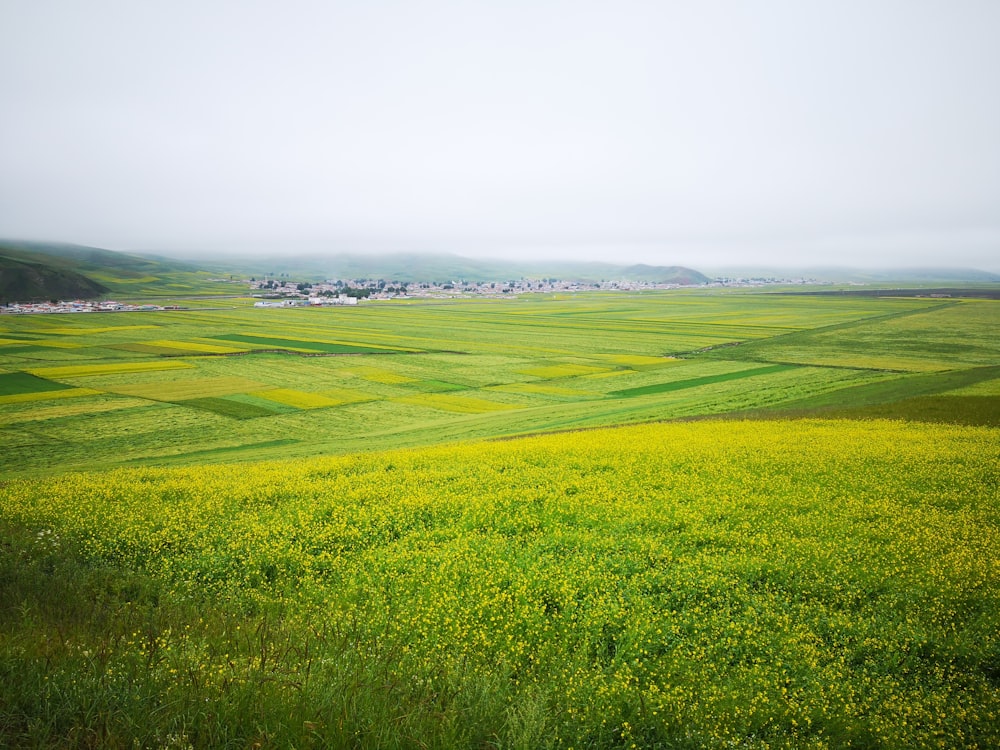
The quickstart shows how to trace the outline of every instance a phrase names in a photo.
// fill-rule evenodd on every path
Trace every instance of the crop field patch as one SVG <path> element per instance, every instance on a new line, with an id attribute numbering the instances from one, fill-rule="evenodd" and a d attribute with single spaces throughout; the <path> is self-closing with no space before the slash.
<path id="1" fill-rule="evenodd" d="M 151 325 L 98 326 L 89 327 L 83 325 L 71 327 L 67 326 L 61 327 L 47 327 L 43 330 L 45 334 L 73 335 L 80 335 L 89 336 L 112 332 L 150 330 L 156 330 L 160 326 Z"/>
<path id="2" fill-rule="evenodd" d="M 380 400 L 381 397 L 362 391 L 345 388 L 335 388 L 322 390 L 322 395 L 337 402 L 337 405 L 342 405 L 356 403 L 360 403 Z"/>
<path id="3" fill-rule="evenodd" d="M 590 365 L 568 363 L 566 364 L 551 365 L 529 368 L 521 370 L 521 374 L 545 379 L 551 379 L 566 378 L 597 374 L 607 371 L 608 368 Z"/>
<path id="4" fill-rule="evenodd" d="M 403 350 L 387 347 L 349 343 L 337 343 L 317 341 L 303 339 L 256 336 L 241 334 L 228 334 L 212 337 L 214 340 L 239 342 L 253 345 L 287 349 L 295 351 L 314 352 L 337 354 L 356 354 L 398 352 Z"/>
<path id="5" fill-rule="evenodd" d="M 215 344 L 203 343 L 191 341 L 155 340 L 146 342 L 145 345 L 175 351 L 197 353 L 226 354 L 238 353 L 247 351 L 246 347 L 235 348 L 230 346 L 222 346 Z"/>
<path id="6" fill-rule="evenodd" d="M 467 386 L 440 380 L 420 380 L 418 381 L 413 381 L 411 385 L 416 389 L 427 392 L 449 392 L 466 390 Z"/>
<path id="7" fill-rule="evenodd" d="M 57 406 L 32 406 L 32 408 L 18 411 L 6 410 L 0 413 L 0 426 L 13 425 L 29 422 L 41 422 L 50 420 L 67 419 L 80 416 L 90 416 L 106 412 L 148 406 L 149 402 L 145 400 L 112 396 L 108 394 L 94 392 L 95 397 L 84 403 L 70 403 L 62 402 Z M 74 397 L 82 396 L 78 391 L 86 391 L 90 389 L 69 389 L 75 392 Z"/>
<path id="8" fill-rule="evenodd" d="M 222 376 L 220 377 L 206 377 L 167 381 L 115 385 L 107 388 L 108 392 L 160 401 L 179 401 L 203 397 L 220 397 L 269 389 L 267 384 L 237 376 Z"/>
<path id="9" fill-rule="evenodd" d="M 640 355 L 618 354 L 614 355 L 606 355 L 606 359 L 615 364 L 630 367 L 646 369 L 667 366 L 678 363 L 680 360 L 668 357 L 659 357 Z"/>
<path id="10" fill-rule="evenodd" d="M 194 355 L 197 353 L 191 352 L 181 352 L 177 349 L 173 347 L 155 345 L 148 343 L 122 343 L 105 345 L 105 349 L 159 356 L 177 356 L 181 354 L 187 354 Z"/>
<path id="11" fill-rule="evenodd" d="M 963 396 L 1000 396 L 1000 377 L 991 379 L 950 391 L 946 395 Z"/>
<path id="12" fill-rule="evenodd" d="M 57 366 L 38 368 L 30 368 L 25 370 L 40 377 L 53 378 L 71 378 L 123 374 L 127 373 L 148 372 L 190 369 L 195 367 L 188 363 L 175 360 L 159 361 L 128 362 Z"/>
<path id="13" fill-rule="evenodd" d="M 909 421 L 1000 427 L 1000 395 L 955 395 L 948 393 L 938 395 L 914 397 L 890 403 L 855 408 L 847 407 L 829 410 L 826 414 L 832 417 L 852 419 L 903 419 Z"/>
<path id="14" fill-rule="evenodd" d="M 62 339 L 36 339 L 31 342 L 32 346 L 45 347 L 56 349 L 78 349 L 83 347 L 84 345 L 75 341 L 70 341 Z"/>
<path id="15" fill-rule="evenodd" d="M 419 382 L 420 380 L 387 370 L 371 367 L 364 367 L 362 368 L 352 368 L 351 372 L 365 380 L 376 383 L 388 385 L 408 384 Z"/>
<path id="16" fill-rule="evenodd" d="M 610 396 L 624 398 L 661 394 L 718 383 L 798 369 L 798 365 L 773 365 L 769 366 L 718 374 L 695 378 L 658 383 L 613 391 L 609 393 Z"/>
<path id="17" fill-rule="evenodd" d="M 320 394 L 282 388 L 273 388 L 273 389 L 257 392 L 250 392 L 250 395 L 301 409 L 311 409 L 329 407 L 340 405 L 340 401 Z"/>
<path id="18" fill-rule="evenodd" d="M 263 405 L 228 399 L 223 397 L 202 397 L 198 398 L 171 401 L 177 405 L 204 410 L 223 416 L 238 419 L 247 419 L 272 416 L 280 412 L 276 410 L 267 408 Z"/>
<path id="19" fill-rule="evenodd" d="M 0 373 L 0 396 L 37 393 L 62 390 L 72 387 L 65 384 L 56 382 L 25 372 L 11 372 L 9 373 Z"/>
<path id="20" fill-rule="evenodd" d="M 424 406 L 443 411 L 464 414 L 477 414 L 523 408 L 519 405 L 498 402 L 470 396 L 445 394 L 433 394 L 429 393 L 417 395 L 393 398 L 392 401 L 420 406 Z"/>
<path id="21" fill-rule="evenodd" d="M 615 369 L 581 376 L 581 380 L 597 380 L 609 378 L 615 378 L 635 374 L 635 371 L 631 369 Z"/>
<path id="22" fill-rule="evenodd" d="M 61 399 L 74 398 L 99 394 L 101 392 L 92 389 L 84 388 L 74 388 L 70 387 L 63 390 L 59 390 L 13 394 L 0 396 L 0 404 L 11 404 L 43 401 L 55 399 Z"/>
<path id="23" fill-rule="evenodd" d="M 579 399 L 584 398 L 601 398 L 605 394 L 596 392 L 531 382 L 529 383 L 513 383 L 489 387 L 485 390 L 519 394 L 554 396 Z"/>

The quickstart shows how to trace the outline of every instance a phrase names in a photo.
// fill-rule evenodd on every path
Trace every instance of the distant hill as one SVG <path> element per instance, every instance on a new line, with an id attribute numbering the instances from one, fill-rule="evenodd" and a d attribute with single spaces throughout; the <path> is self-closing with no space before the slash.
<path id="1" fill-rule="evenodd" d="M 552 278 L 569 281 L 592 282 L 621 280 L 694 285 L 705 283 L 711 280 L 697 271 L 679 266 L 621 265 L 592 262 L 540 261 L 534 262 L 471 258 L 454 255 L 434 254 L 402 254 L 364 255 L 345 254 L 326 256 L 301 256 L 278 258 L 254 258 L 237 261 L 220 259 L 213 261 L 205 261 L 205 265 L 224 273 L 237 267 L 255 275 L 285 274 L 294 278 L 380 279 L 407 282 L 438 282 L 461 281 L 473 282 Z"/>
<path id="2" fill-rule="evenodd" d="M 744 278 L 773 278 L 784 279 L 803 278 L 832 283 L 873 284 L 906 284 L 927 285 L 965 283 L 1000 283 L 1000 275 L 978 269 L 960 268 L 899 268 L 869 269 L 838 267 L 768 267 L 742 266 L 711 269 L 710 273 L 715 277 Z"/>
<path id="3" fill-rule="evenodd" d="M 0 240 L 0 296 L 4 302 L 78 298 L 86 299 L 107 295 L 126 297 L 167 297 L 202 294 L 241 293 L 246 289 L 212 281 L 213 273 L 196 265 L 166 258 L 154 258 L 81 245 L 17 240 Z"/>
<path id="4" fill-rule="evenodd" d="M 0 246 L 0 303 L 72 299 L 87 299 L 101 296 L 109 291 L 107 287 L 75 271 L 45 263 L 18 259 L 5 254 L 5 249 Z"/>

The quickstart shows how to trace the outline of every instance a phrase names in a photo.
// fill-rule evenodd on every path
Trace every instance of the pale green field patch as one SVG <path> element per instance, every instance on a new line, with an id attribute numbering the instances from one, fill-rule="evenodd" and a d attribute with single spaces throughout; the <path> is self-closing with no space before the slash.
<path id="1" fill-rule="evenodd" d="M 271 388 L 267 384 L 236 376 L 220 376 L 222 377 L 196 378 L 176 381 L 118 385 L 106 388 L 109 392 L 161 401 L 174 401 L 204 397 L 218 397 L 244 393 L 255 393 Z"/>
<path id="2" fill-rule="evenodd" d="M 28 393 L 12 394 L 0 396 L 0 404 L 10 404 L 69 398 L 94 395 L 100 394 L 102 392 L 91 389 L 83 388 L 71 388 L 62 390 Z"/>
<path id="3" fill-rule="evenodd" d="M 112 332 L 153 329 L 157 329 L 159 326 L 151 325 L 126 325 L 124 326 L 82 327 L 59 327 L 45 328 L 42 332 L 46 334 L 69 335 L 91 335 Z"/>
<path id="4" fill-rule="evenodd" d="M 59 366 L 27 369 L 26 371 L 39 377 L 54 378 L 68 378 L 141 372 L 189 369 L 195 367 L 188 363 L 175 360 L 167 361 L 109 363 L 99 364 Z"/>
<path id="5" fill-rule="evenodd" d="M 522 374 L 536 377 L 549 379 L 582 376 L 583 375 L 592 375 L 597 373 L 606 372 L 607 368 L 589 365 L 566 363 L 568 364 L 552 365 L 525 369 L 520 371 Z"/>
<path id="6" fill-rule="evenodd" d="M 352 403 L 358 403 L 379 400 L 379 397 L 365 392 L 344 388 L 336 388 L 334 389 L 323 389 L 322 395 L 334 400 L 340 405 Z"/>
<path id="7" fill-rule="evenodd" d="M 95 400 L 83 403 L 61 404 L 57 406 L 33 407 L 30 411 L 8 412 L 0 414 L 0 425 L 12 425 L 28 422 L 42 421 L 88 415 L 149 405 L 148 401 L 136 398 L 116 397 L 94 391 L 95 394 L 104 397 L 104 400 Z M 76 397 L 85 395 L 79 391 L 87 391 L 91 389 L 70 389 L 59 393 Z"/>
<path id="8" fill-rule="evenodd" d="M 536 383 L 513 383 L 509 384 L 488 387 L 483 390 L 511 393 L 562 396 L 576 398 L 599 397 L 603 394 L 582 390 Z"/>
<path id="9" fill-rule="evenodd" d="M 641 355 L 619 354 L 605 355 L 604 359 L 619 365 L 630 366 L 637 366 L 641 367 L 670 365 L 682 361 L 675 358 L 667 357 L 660 357 Z"/>
<path id="10" fill-rule="evenodd" d="M 75 349 L 80 348 L 84 345 L 75 342 L 56 339 L 37 339 L 37 340 L 22 342 L 23 343 L 35 346 L 41 346 L 62 349 Z"/>

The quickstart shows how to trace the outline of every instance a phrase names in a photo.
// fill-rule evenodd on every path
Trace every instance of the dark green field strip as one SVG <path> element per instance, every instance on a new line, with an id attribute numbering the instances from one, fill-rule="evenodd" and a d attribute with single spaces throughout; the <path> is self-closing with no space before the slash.
<path id="1" fill-rule="evenodd" d="M 1000 365 L 934 373 L 906 375 L 889 380 L 846 388 L 781 404 L 775 411 L 803 411 L 847 407 L 854 408 L 881 405 L 918 397 L 937 395 L 990 380 L 1000 378 Z"/>
<path id="2" fill-rule="evenodd" d="M 0 395 L 11 395 L 57 391 L 73 387 L 22 372 L 0 374 Z"/>
<path id="3" fill-rule="evenodd" d="M 798 365 L 773 365 L 767 367 L 763 367 L 684 380 L 661 383 L 613 391 L 607 394 L 612 397 L 627 398 L 665 393 L 693 388 L 701 386 L 797 369 Z"/>
<path id="4" fill-rule="evenodd" d="M 278 414 L 293 413 L 301 411 L 299 408 L 290 405 L 248 394 L 233 394 L 222 397 L 225 401 L 234 402 L 256 406 L 262 408 L 273 414 Z"/>
<path id="5" fill-rule="evenodd" d="M 215 340 L 238 342 L 273 347 L 307 350 L 328 353 L 364 353 L 401 352 L 402 350 L 386 348 L 372 347 L 360 345 L 348 345 L 275 338 L 237 334 L 227 334 L 211 337 Z"/>
<path id="6" fill-rule="evenodd" d="M 0 352 L 4 355 L 11 355 L 29 353 L 37 351 L 41 349 L 54 349 L 54 347 L 46 347 L 43 345 L 32 345 L 13 344 L 0 346 Z"/>
<path id="7" fill-rule="evenodd" d="M 901 419 L 909 421 L 935 422 L 981 426 L 1000 427 L 1000 396 L 992 396 L 950 395 L 946 393 L 941 395 L 924 396 L 905 399 L 890 403 L 854 408 L 839 408 L 823 410 L 821 414 L 824 418 L 867 419 Z"/>
<path id="8" fill-rule="evenodd" d="M 261 405 L 219 397 L 203 397 L 191 399 L 179 400 L 168 402 L 174 404 L 208 411 L 219 415 L 236 419 L 248 419 L 275 415 L 282 412 Z"/>
<path id="9" fill-rule="evenodd" d="M 438 393 L 468 390 L 468 386 L 437 380 L 422 380 L 415 382 L 401 385 L 408 386 L 417 391 L 429 393 Z"/>
<path id="10" fill-rule="evenodd" d="M 898 310 L 893 312 L 868 316 L 863 318 L 779 334 L 765 339 L 759 339 L 742 345 L 737 352 L 727 352 L 724 359 L 736 358 L 743 359 L 752 358 L 760 351 L 776 345 L 786 346 L 800 342 L 807 344 L 814 343 L 817 335 L 860 328 L 869 325 L 906 317 L 923 315 L 962 303 L 955 301 L 950 301 L 913 309 Z"/>

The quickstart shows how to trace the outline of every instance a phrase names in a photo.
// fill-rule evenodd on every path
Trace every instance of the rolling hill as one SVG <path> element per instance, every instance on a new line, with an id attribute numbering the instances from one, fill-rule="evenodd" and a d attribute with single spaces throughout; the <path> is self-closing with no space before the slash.
<path id="1" fill-rule="evenodd" d="M 48 300 L 52 299 L 91 298 L 99 296 L 109 291 L 107 287 L 76 271 L 42 262 L 34 262 L 10 257 L 0 254 L 0 303 Z"/>
<path id="2" fill-rule="evenodd" d="M 170 297 L 205 294 L 230 294 L 243 291 L 225 282 L 213 280 L 216 274 L 192 264 L 165 258 L 154 258 L 75 244 L 11 240 L 0 240 L 0 298 L 4 303 L 73 298 L 93 298 L 105 295 L 120 297 Z"/>

